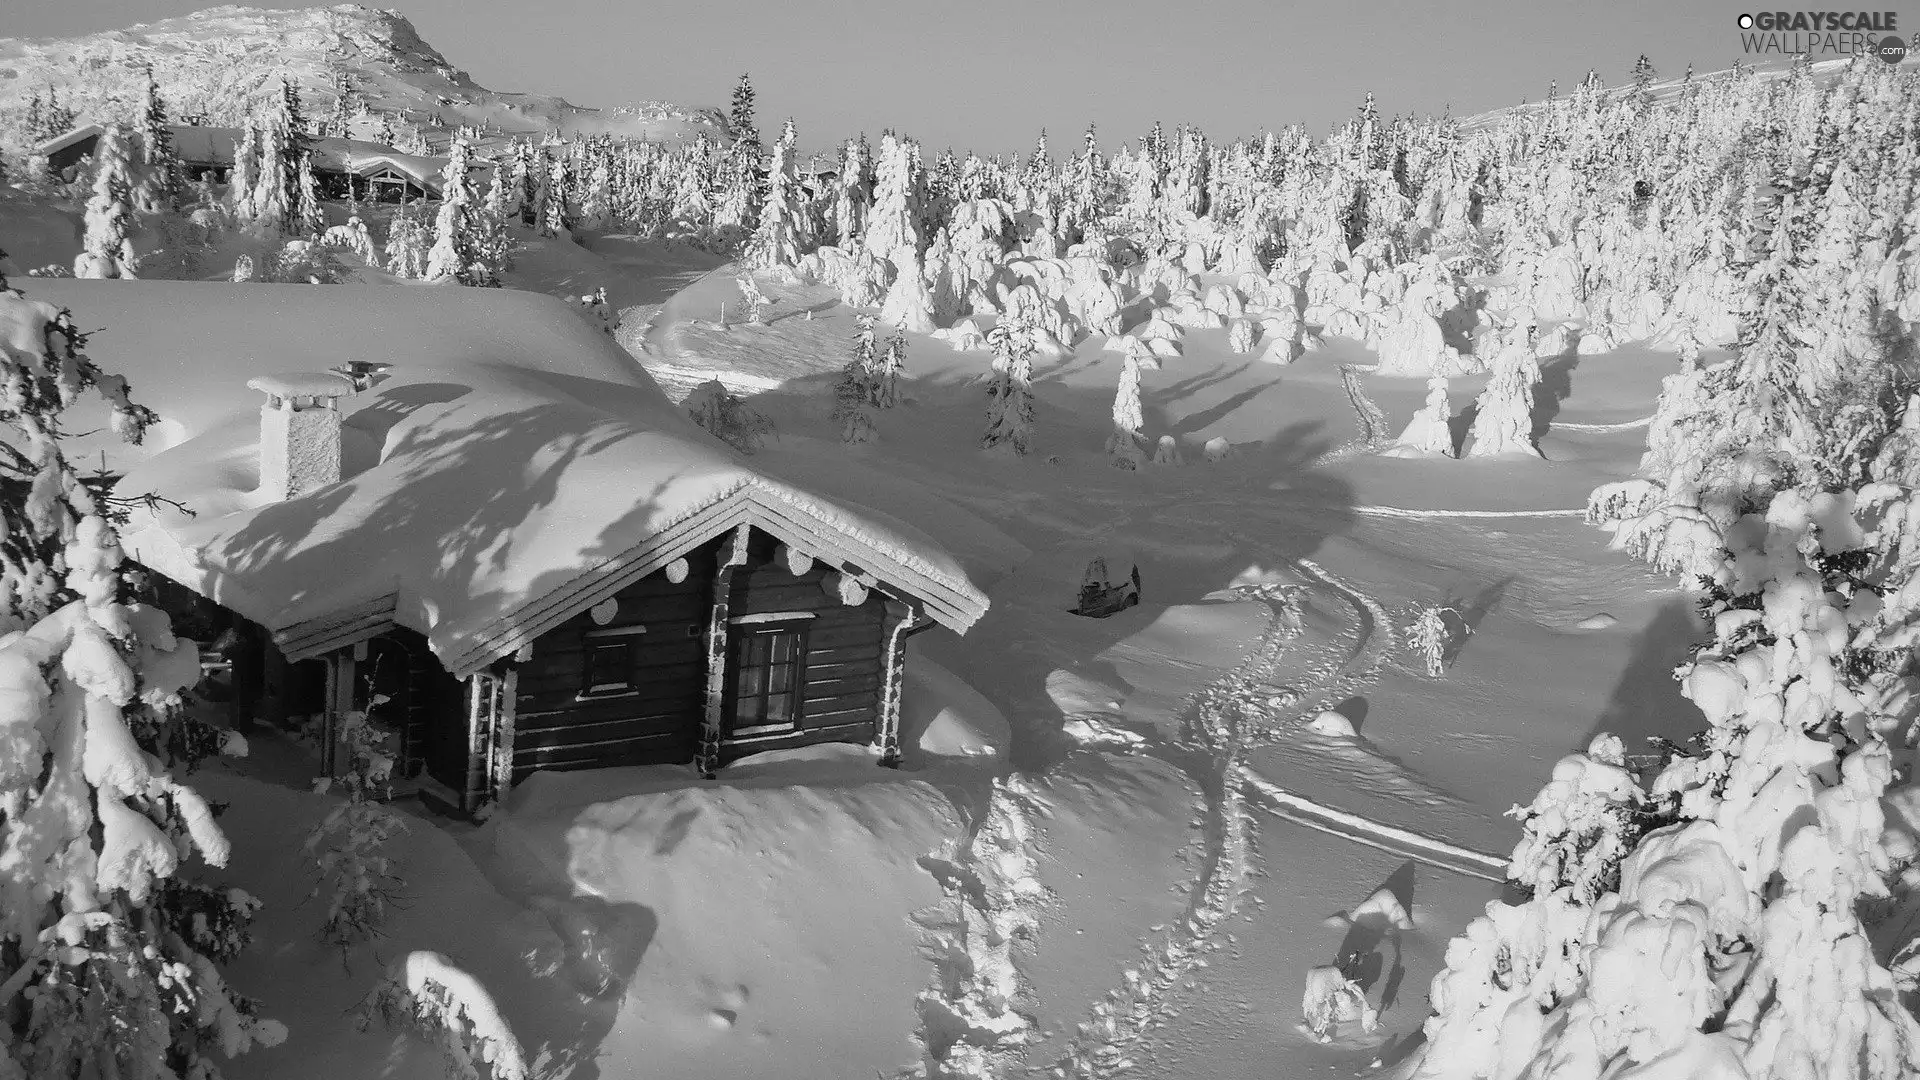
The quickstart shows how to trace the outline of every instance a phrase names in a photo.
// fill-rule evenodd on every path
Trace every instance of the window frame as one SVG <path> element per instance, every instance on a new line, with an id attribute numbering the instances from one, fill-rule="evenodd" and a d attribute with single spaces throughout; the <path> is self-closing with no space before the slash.
<path id="1" fill-rule="evenodd" d="M 744 616 L 729 620 L 728 673 L 724 703 L 726 728 L 724 735 L 725 740 L 750 740 L 796 733 L 802 730 L 807 663 L 810 644 L 808 631 L 813 619 L 813 613 L 780 613 L 772 615 Z M 742 683 L 746 672 L 754 666 L 772 671 L 775 664 L 751 665 L 746 663 L 750 641 L 756 638 L 775 638 L 790 635 L 794 643 L 791 683 L 785 691 L 774 692 L 766 689 L 764 678 L 762 689 L 747 699 L 761 702 L 760 715 L 749 718 L 741 717 Z M 783 695 L 789 700 L 787 720 L 769 723 L 766 719 L 769 705 Z M 774 646 L 770 644 L 767 651 L 770 657 Z"/>
<path id="2" fill-rule="evenodd" d="M 637 647 L 645 627 L 631 626 L 587 631 L 583 636 L 580 688 L 576 695 L 576 700 L 595 700 L 631 695 L 639 692 L 635 677 L 638 664 Z M 620 680 L 595 682 L 597 654 L 613 653 L 616 649 L 624 656 L 620 664 L 623 675 Z"/>

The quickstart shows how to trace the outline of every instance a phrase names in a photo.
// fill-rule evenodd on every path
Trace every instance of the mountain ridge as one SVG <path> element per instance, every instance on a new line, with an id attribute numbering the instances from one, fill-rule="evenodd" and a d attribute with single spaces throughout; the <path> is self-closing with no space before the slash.
<path id="1" fill-rule="evenodd" d="M 309 115 L 322 115 L 333 107 L 338 76 L 351 78 L 354 92 L 374 114 L 422 127 L 430 142 L 444 142 L 448 136 L 439 129 L 468 125 L 511 135 L 612 135 L 668 141 L 706 135 L 721 140 L 728 138 L 725 117 L 717 110 L 647 100 L 609 108 L 581 106 L 554 95 L 493 90 L 481 85 L 422 38 L 405 14 L 356 4 L 281 10 L 229 5 L 124 28 L 62 38 L 0 38 L 0 147 L 16 155 L 26 151 L 25 117 L 30 97 L 53 90 L 85 122 L 113 118 L 130 122 L 143 92 L 146 65 L 151 64 L 161 93 L 174 117 L 198 113 L 214 124 L 234 125 L 278 90 L 282 76 L 297 84 Z"/>

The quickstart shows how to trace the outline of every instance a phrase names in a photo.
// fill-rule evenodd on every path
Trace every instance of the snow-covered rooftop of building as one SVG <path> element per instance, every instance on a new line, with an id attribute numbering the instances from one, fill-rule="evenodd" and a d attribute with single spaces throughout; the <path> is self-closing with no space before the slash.
<path id="1" fill-rule="evenodd" d="M 966 566 L 928 534 L 966 536 L 979 526 L 958 508 L 915 500 L 912 523 L 844 496 L 888 488 L 855 465 L 824 477 L 777 478 L 792 468 L 760 468 L 700 430 L 668 401 L 636 361 L 557 298 L 511 290 L 50 280 L 33 282 L 29 296 L 69 307 L 84 326 L 105 326 L 88 347 L 96 362 L 129 378 L 136 398 L 165 417 L 156 454 L 131 456 L 121 491 L 160 494 L 184 504 L 194 516 L 166 507 L 137 512 L 123 539 L 132 557 L 275 630 L 292 656 L 308 655 L 398 625 L 421 631 L 449 669 L 462 674 L 511 651 L 639 577 L 740 524 L 754 524 L 815 555 L 862 571 L 924 600 L 937 620 L 964 631 L 987 607 Z M 342 482 L 281 503 L 258 494 L 259 397 L 246 386 L 262 366 L 318 370 L 353 358 L 392 363 L 385 382 L 343 400 Z"/>

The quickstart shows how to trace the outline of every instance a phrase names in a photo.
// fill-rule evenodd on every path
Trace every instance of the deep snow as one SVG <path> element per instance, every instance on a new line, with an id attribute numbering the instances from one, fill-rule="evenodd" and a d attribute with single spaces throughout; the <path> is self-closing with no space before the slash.
<path id="1" fill-rule="evenodd" d="M 1368 835 L 1358 842 L 1276 817 L 1262 784 L 1360 819 L 1494 856 L 1511 849 L 1516 827 L 1501 815 L 1597 727 L 1674 736 L 1694 721 L 1664 674 L 1698 627 L 1669 581 L 1605 550 L 1604 536 L 1568 516 L 1594 485 L 1627 474 L 1667 356 L 1634 347 L 1549 367 L 1543 460 L 1394 459 L 1359 453 L 1337 366 L 1370 358 L 1343 339 L 1282 368 L 1228 351 L 1227 330 L 1189 330 L 1185 354 L 1142 376 L 1148 431 L 1175 433 L 1192 464 L 1123 474 L 1105 464 L 1105 415 L 1122 357 L 1091 340 L 1065 360 L 1036 363 L 1037 454 L 1017 462 L 976 453 L 987 355 L 910 333 L 902 406 L 878 414 L 879 442 L 843 449 L 827 414 L 854 320 L 829 292 L 767 281 L 768 327 L 734 325 L 739 293 L 730 273 L 614 238 L 538 255 L 523 267 L 603 265 L 628 300 L 621 340 L 673 395 L 717 374 L 778 426 L 754 466 L 833 485 L 830 464 L 849 455 L 882 474 L 886 500 L 951 499 L 983 523 L 939 538 L 964 559 L 1009 538 L 1029 555 L 989 591 L 994 607 L 968 636 L 922 635 L 909 669 L 906 770 L 886 773 L 859 747 L 747 759 L 704 786 L 682 768 L 626 769 L 536 777 L 482 827 L 429 821 L 402 842 L 409 904 L 379 943 L 344 967 L 318 947 L 296 836 L 329 805 L 301 789 L 310 762 L 268 739 L 250 761 L 213 765 L 194 779 L 211 797 L 231 801 L 237 882 L 267 901 L 258 945 L 232 976 L 291 1029 L 287 1045 L 233 1061 L 231 1076 L 408 1075 L 432 1066 L 410 1037 L 354 1033 L 343 1014 L 398 951 L 432 948 L 463 964 L 497 997 L 536 1067 L 556 1076 L 892 1076 L 915 1067 L 926 1031 L 915 999 L 947 978 L 940 945 L 961 916 L 941 885 L 987 811 L 991 778 L 1008 763 L 1020 773 L 1040 895 L 1021 900 L 1035 926 L 1011 945 L 1027 1035 L 987 1049 L 1016 1070 L 1063 1065 L 1083 1075 L 1298 1077 L 1394 1059 L 1427 1013 L 1423 993 L 1447 941 L 1499 889 Z M 1298 1022 L 1305 972 L 1357 950 L 1381 1029 L 1316 1043 Z M 1121 540 L 1141 565 L 1142 604 L 1101 620 L 1068 614 L 1087 559 Z M 1438 680 L 1400 640 L 1421 606 L 1454 604 L 1474 627 Z M 1390 934 L 1343 916 L 1385 886 L 1408 908 L 1414 928 Z M 251 403 L 241 378 L 235 401 L 155 401 L 187 433 Z M 1398 425 L 1425 398 L 1425 379 L 1371 379 L 1369 391 Z M 92 320 L 86 284 L 25 281 Z M 1352 722 L 1351 739 L 1308 727 L 1326 709 Z M 1226 437 L 1235 455 L 1208 464 L 1201 443 Z M 249 287 L 199 286 L 218 304 Z M 1456 402 L 1484 378 L 1454 379 Z M 1157 986 L 1146 957 L 1173 973 Z"/>

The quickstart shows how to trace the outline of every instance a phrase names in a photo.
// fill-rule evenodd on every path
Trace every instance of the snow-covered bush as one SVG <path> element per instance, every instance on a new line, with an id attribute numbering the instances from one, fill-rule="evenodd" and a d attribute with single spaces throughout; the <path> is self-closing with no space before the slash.
<path id="1" fill-rule="evenodd" d="M 325 792 L 339 786 L 345 797 L 307 837 L 304 850 L 314 861 L 317 879 L 310 897 L 325 895 L 326 910 L 317 935 L 322 943 L 341 950 L 343 960 L 352 947 L 381 934 L 380 927 L 404 886 L 385 848 L 390 840 L 409 831 L 403 817 L 380 801 L 389 793 L 393 759 L 385 747 L 390 736 L 376 728 L 366 711 L 355 710 L 340 717 L 337 735 L 345 770 L 339 779 L 323 778 L 317 786 Z M 374 696 L 375 708 L 387 699 Z"/>
<path id="2" fill-rule="evenodd" d="M 714 379 L 698 385 L 682 404 L 697 425 L 743 453 L 752 454 L 761 448 L 766 437 L 776 433 L 771 419 L 730 392 L 720 380 Z"/>
<path id="3" fill-rule="evenodd" d="M 736 284 L 742 299 L 742 304 L 748 313 L 747 326 L 766 326 L 766 310 L 773 302 L 763 294 L 752 274 L 743 274 L 736 278 Z"/>
<path id="4" fill-rule="evenodd" d="M 1450 613 L 1459 619 L 1458 613 L 1447 607 L 1428 606 L 1422 609 L 1408 631 L 1409 643 L 1422 657 L 1428 676 L 1437 678 L 1444 674 L 1447 654 L 1456 638 L 1447 617 Z M 1470 633 L 1471 629 L 1462 621 L 1463 627 Z"/>
<path id="5" fill-rule="evenodd" d="M 1357 1022 L 1365 1033 L 1372 1033 L 1378 1025 L 1378 1012 L 1368 1003 L 1364 990 L 1337 965 L 1314 967 L 1308 972 L 1302 1006 L 1303 1018 L 1306 1026 L 1315 1039 L 1324 1042 L 1331 1040 L 1335 1029 L 1342 1024 Z"/>
<path id="6" fill-rule="evenodd" d="M 394 963 L 355 1011 L 356 1021 L 363 1032 L 377 1021 L 390 1028 L 408 1030 L 440 1044 L 446 1055 L 449 1074 L 459 1080 L 526 1080 L 528 1073 L 524 1052 L 494 1000 L 477 980 L 439 952 L 413 951 Z"/>
<path id="7" fill-rule="evenodd" d="M 571 298 L 590 322 L 610 335 L 615 334 L 619 326 L 619 316 L 609 303 L 605 287 L 601 286 L 592 293 L 584 294 Z"/>

